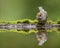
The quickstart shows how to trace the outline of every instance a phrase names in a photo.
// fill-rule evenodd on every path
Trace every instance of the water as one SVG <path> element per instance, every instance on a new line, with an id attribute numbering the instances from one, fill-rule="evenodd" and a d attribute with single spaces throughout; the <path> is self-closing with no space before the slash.
<path id="1" fill-rule="evenodd" d="M 6 21 L 13 21 L 21 19 L 29 18 L 30 19 L 35 19 L 36 13 L 38 12 L 38 8 L 36 7 L 40 6 L 44 7 L 44 8 L 48 13 L 48 20 L 58 21 L 57 20 L 57 18 L 60 18 L 60 0 L 0 0 L 0 20 L 3 21 L 1 20 Z M 38 43 L 35 37 L 35 34 L 34 33 L 27 35 L 15 33 L 10 32 L 12 33 L 6 33 L 8 32 L 4 33 L 6 32 L 0 32 L 0 48 L 60 48 L 60 33 L 57 34 L 57 32 L 53 31 L 49 33 L 48 34 L 48 41 L 44 43 L 44 45 L 42 47 L 38 46 Z"/>

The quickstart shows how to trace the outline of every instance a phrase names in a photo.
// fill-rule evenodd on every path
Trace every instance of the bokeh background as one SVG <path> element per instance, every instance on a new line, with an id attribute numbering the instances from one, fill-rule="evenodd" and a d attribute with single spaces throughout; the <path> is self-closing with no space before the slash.
<path id="1" fill-rule="evenodd" d="M 57 18 L 60 18 L 60 0 L 0 0 L 0 20 L 5 21 L 13 21 L 23 19 L 28 19 L 26 18 L 31 19 L 35 19 L 36 13 L 38 12 L 38 8 L 36 7 L 41 6 L 48 12 L 48 17 L 49 15 L 48 19 L 50 20 L 57 21 Z M 0 32 L 0 48 L 60 48 L 60 33 L 58 33 L 58 35 L 56 31 L 51 31 L 53 32 L 48 33 L 48 41 L 41 47 L 38 46 L 38 43 L 35 37 L 35 34 L 33 33 L 26 35 L 17 33 L 9 32 Z"/>

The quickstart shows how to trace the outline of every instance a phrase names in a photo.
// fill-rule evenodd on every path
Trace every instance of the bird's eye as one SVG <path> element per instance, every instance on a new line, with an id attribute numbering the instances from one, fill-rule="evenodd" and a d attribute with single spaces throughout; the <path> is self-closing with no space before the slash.
<path id="1" fill-rule="evenodd" d="M 42 16 L 42 14 L 41 12 L 39 16 Z"/>
<path id="2" fill-rule="evenodd" d="M 41 15 L 42 14 L 38 15 L 41 16 Z"/>
<path id="3" fill-rule="evenodd" d="M 37 16 L 38 14 L 38 16 L 42 16 L 42 13 L 38 12 Z"/>
<path id="4" fill-rule="evenodd" d="M 41 39 L 42 39 L 42 37 L 38 37 Z"/>

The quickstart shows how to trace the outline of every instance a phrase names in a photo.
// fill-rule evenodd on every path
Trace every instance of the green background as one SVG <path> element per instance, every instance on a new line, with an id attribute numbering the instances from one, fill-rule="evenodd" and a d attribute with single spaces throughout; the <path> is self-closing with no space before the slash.
<path id="1" fill-rule="evenodd" d="M 35 19 L 36 13 L 38 12 L 38 8 L 36 7 L 40 6 L 44 7 L 44 8 L 48 13 L 48 19 L 50 20 L 57 21 L 57 18 L 60 18 L 60 0 L 0 0 L 0 20 L 5 21 L 13 21 L 23 19 L 28 19 L 26 18 L 31 19 Z M 51 31 L 53 32 L 48 33 L 48 41 L 41 47 L 38 46 L 38 43 L 35 37 L 35 34 L 34 33 L 26 35 L 17 33 L 9 32 L 0 32 L 0 48 L 60 48 L 60 33 L 56 34 L 58 33 L 55 31 Z"/>

